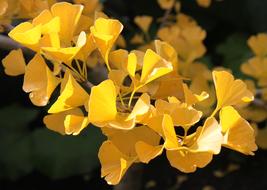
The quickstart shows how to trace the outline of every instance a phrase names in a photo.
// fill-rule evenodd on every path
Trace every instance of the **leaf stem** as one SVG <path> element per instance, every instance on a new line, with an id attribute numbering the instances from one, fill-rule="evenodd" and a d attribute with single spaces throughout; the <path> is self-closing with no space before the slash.
<path id="1" fill-rule="evenodd" d="M 128 104 L 129 109 L 130 108 L 134 94 L 135 94 L 136 90 L 133 90 L 130 97 Z"/>
<path id="2" fill-rule="evenodd" d="M 210 117 L 214 117 L 220 109 L 221 107 L 216 106 L 215 110 L 214 110 L 210 116 Z"/>

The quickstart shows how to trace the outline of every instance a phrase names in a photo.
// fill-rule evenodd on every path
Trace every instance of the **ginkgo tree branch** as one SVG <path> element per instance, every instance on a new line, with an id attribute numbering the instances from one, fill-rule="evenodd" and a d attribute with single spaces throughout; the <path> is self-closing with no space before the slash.
<path id="1" fill-rule="evenodd" d="M 0 25 L 4 28 L 4 32 L 6 33 L 9 33 L 13 28 L 14 30 L 14 26 L 10 24 L 2 24 L 4 25 Z"/>
<path id="2" fill-rule="evenodd" d="M 16 49 L 17 49 L 21 48 L 24 53 L 29 55 L 33 53 L 31 50 L 22 46 L 18 43 L 13 40 L 7 36 L 0 34 L 0 49 L 1 49 L 9 51 Z M 94 85 L 89 81 L 85 79 L 83 82 L 83 85 L 89 89 L 91 89 Z"/>
<path id="3" fill-rule="evenodd" d="M 22 46 L 21 45 L 10 38 L 4 35 L 0 34 L 0 49 L 10 51 L 12 50 L 21 48 L 24 53 L 30 55 L 33 53 L 31 50 Z"/>
<path id="4" fill-rule="evenodd" d="M 167 9 L 164 13 L 163 17 L 161 19 L 161 23 L 159 27 L 160 28 L 164 27 L 166 24 L 171 13 L 173 9 L 173 5 L 171 8 Z"/>
<path id="5" fill-rule="evenodd" d="M 265 109 L 267 112 L 267 106 L 266 102 L 265 102 L 262 100 L 258 98 L 255 98 L 253 102 L 251 103 L 254 105 L 261 108 Z"/>
<path id="6" fill-rule="evenodd" d="M 164 27 L 172 10 L 172 8 L 168 9 L 165 11 L 165 12 L 161 22 L 160 28 Z"/>
<path id="7" fill-rule="evenodd" d="M 89 89 L 90 89 L 95 86 L 89 81 L 87 80 L 83 82 L 83 85 Z"/>
<path id="8" fill-rule="evenodd" d="M 11 50 L 20 48 L 23 46 L 21 46 L 10 38 L 4 35 L 1 35 L 0 33 L 0 48 L 6 50 Z"/>

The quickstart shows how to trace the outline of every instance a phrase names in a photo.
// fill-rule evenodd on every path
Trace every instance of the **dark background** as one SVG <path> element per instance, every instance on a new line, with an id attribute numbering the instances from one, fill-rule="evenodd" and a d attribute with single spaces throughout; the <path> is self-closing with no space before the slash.
<path id="1" fill-rule="evenodd" d="M 105 190 L 112 189 L 100 176 L 100 168 L 97 156 L 97 151 L 104 137 L 100 133 L 97 129 L 90 127 L 77 137 L 61 136 L 46 129 L 42 123 L 42 119 L 48 108 L 39 108 L 32 105 L 27 94 L 22 91 L 23 77 L 9 77 L 5 75 L 1 65 L 0 72 L 0 180 L 0 190 L 19 189 L 23 190 L 72 189 Z M 198 7 L 194 0 L 182 0 L 182 12 L 192 16 L 207 32 L 205 43 L 208 50 L 204 60 L 210 67 L 219 66 L 231 68 L 236 76 L 244 77 L 239 70 L 240 64 L 253 55 L 245 43 L 250 35 L 267 31 L 267 0 L 224 0 L 220 2 L 213 2 L 209 9 Z M 245 156 L 233 151 L 223 149 L 222 153 L 216 156 L 208 166 L 192 174 L 183 174 L 169 166 L 164 155 L 154 160 L 148 165 L 144 165 L 144 170 L 142 178 L 143 189 L 160 190 L 210 190 L 214 189 L 219 190 L 263 190 L 267 189 L 267 151 L 259 149 L 254 157 Z M 104 0 L 105 13 L 122 21 L 125 27 L 124 32 L 125 39 L 130 39 L 137 29 L 133 22 L 133 18 L 137 15 L 151 15 L 155 18 L 161 17 L 164 13 L 157 4 L 156 0 Z M 154 35 L 158 24 L 154 22 L 151 28 L 150 34 Z M 8 52 L 0 49 L 1 60 Z"/>

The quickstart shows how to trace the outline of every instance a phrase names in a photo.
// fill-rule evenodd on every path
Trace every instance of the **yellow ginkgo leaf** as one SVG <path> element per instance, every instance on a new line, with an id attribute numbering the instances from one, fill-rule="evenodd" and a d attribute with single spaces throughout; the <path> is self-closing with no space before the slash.
<path id="1" fill-rule="evenodd" d="M 21 44 L 35 51 L 38 51 L 39 49 L 39 42 L 41 38 L 41 31 L 42 29 L 41 25 L 33 26 L 31 23 L 27 22 L 23 22 L 17 26 L 8 34 L 10 38 L 11 38 Z"/>
<path id="2" fill-rule="evenodd" d="M 210 115 L 212 111 L 212 106 L 215 104 L 216 100 L 215 90 L 213 86 L 210 86 L 209 81 L 201 74 L 196 74 L 193 78 L 191 83 L 190 88 L 194 93 L 200 93 L 203 91 L 207 92 L 209 95 L 210 96 L 206 99 L 198 103 L 197 102 L 196 108 L 201 111 L 202 111 L 205 116 Z"/>
<path id="3" fill-rule="evenodd" d="M 131 44 L 143 44 L 144 43 L 144 39 L 143 35 L 139 34 L 135 34 L 131 40 L 130 41 Z"/>
<path id="4" fill-rule="evenodd" d="M 8 2 L 5 0 L 1 0 L 0 3 L 0 16 L 4 15 L 6 12 L 8 8 Z"/>
<path id="5" fill-rule="evenodd" d="M 162 9 L 166 10 L 170 9 L 174 6 L 175 0 L 157 0 L 158 2 L 158 3 Z"/>
<path id="6" fill-rule="evenodd" d="M 156 100 L 155 104 L 155 108 L 156 108 L 158 114 L 161 115 L 166 114 L 171 115 L 174 111 L 175 109 L 183 107 L 187 107 L 185 106 L 183 106 L 179 100 L 177 98 L 173 97 L 169 97 L 169 102 L 166 101 L 161 99 Z M 174 101 L 177 100 L 177 102 Z"/>
<path id="7" fill-rule="evenodd" d="M 181 171 L 186 173 L 193 172 L 199 167 L 200 168 L 204 167 L 212 160 L 213 154 L 219 154 L 223 140 L 223 136 L 222 136 L 220 128 L 217 121 L 213 118 L 208 118 L 205 122 L 203 127 L 199 127 L 196 132 L 192 138 L 184 139 L 183 140 L 184 145 L 174 149 L 167 150 L 167 157 L 171 165 Z"/>
<path id="8" fill-rule="evenodd" d="M 163 58 L 168 61 L 172 63 L 174 73 L 175 72 L 179 71 L 178 70 L 178 62 L 177 53 L 176 51 L 171 45 L 166 42 L 164 42 L 159 40 L 155 40 L 155 44 L 156 52 Z"/>
<path id="9" fill-rule="evenodd" d="M 53 16 L 49 10 L 44 10 L 42 13 L 35 18 L 33 19 L 32 24 L 35 26 L 41 25 L 42 29 L 42 34 L 57 33 L 60 31 L 60 25 L 61 27 L 60 18 L 58 17 L 53 17 Z"/>
<path id="10" fill-rule="evenodd" d="M 115 120 L 109 122 L 108 125 L 110 127 L 117 128 L 115 129 L 132 130 L 135 125 L 135 123 L 140 123 L 144 122 L 144 120 L 148 118 L 149 114 L 150 106 L 150 98 L 148 94 L 145 93 L 141 95 L 135 104 L 130 113 L 118 112 L 116 116 Z"/>
<path id="11" fill-rule="evenodd" d="M 88 117 L 86 117 L 79 115 L 67 115 L 64 121 L 65 130 L 66 134 L 70 135 L 71 134 L 76 135 L 80 134 L 80 133 L 84 128 L 88 126 L 89 122 Z"/>
<path id="12" fill-rule="evenodd" d="M 80 43 L 81 48 L 79 52 L 78 53 L 75 58 L 76 58 L 82 61 L 86 62 L 86 61 L 91 54 L 96 48 L 95 44 L 93 42 L 93 38 L 91 33 L 86 35 L 86 39 L 85 42 L 87 42 L 83 45 L 84 44 Z M 82 37 L 80 37 L 80 41 L 83 41 L 84 38 Z M 82 45 L 84 46 L 81 46 Z"/>
<path id="13" fill-rule="evenodd" d="M 127 70 L 126 68 L 128 57 L 128 51 L 123 49 L 120 49 L 110 52 L 109 57 L 109 62 L 110 66 L 112 69 L 121 70 L 124 72 Z"/>
<path id="14" fill-rule="evenodd" d="M 178 13 L 181 11 L 181 2 L 180 1 L 176 1 L 174 7 L 174 8 L 177 14 Z"/>
<path id="15" fill-rule="evenodd" d="M 61 93 L 57 100 L 56 101 L 50 108 L 48 111 L 48 113 L 56 113 L 64 111 L 75 108 L 76 107 L 82 106 L 87 102 L 89 98 L 89 94 L 80 86 L 69 71 L 67 71 L 64 76 L 64 79 L 62 79 L 67 81 L 62 90 L 61 88 Z"/>
<path id="16" fill-rule="evenodd" d="M 145 93 L 141 95 L 134 106 L 131 113 L 130 114 L 129 116 L 128 114 L 127 120 L 129 120 L 135 118 L 136 118 L 136 122 L 141 122 L 144 118 L 146 116 L 145 114 L 149 111 L 150 107 L 150 96 L 147 94 Z"/>
<path id="17" fill-rule="evenodd" d="M 94 19 L 91 17 L 83 15 L 81 15 L 78 23 L 76 27 L 76 29 L 74 33 L 74 34 L 78 34 L 83 31 L 84 31 L 88 34 L 89 34 L 90 28 L 94 23 Z"/>
<path id="18" fill-rule="evenodd" d="M 135 78 L 135 74 L 137 66 L 137 57 L 135 53 L 130 53 L 128 56 L 127 65 L 127 69 L 129 76 L 133 78 L 134 76 Z"/>
<path id="19" fill-rule="evenodd" d="M 161 57 L 153 51 L 150 49 L 148 49 L 145 54 L 144 57 L 143 66 L 140 81 L 140 83 L 146 84 L 160 77 L 169 73 L 173 70 L 173 68 L 170 62 L 168 62 Z"/>
<path id="20" fill-rule="evenodd" d="M 254 153 L 253 152 L 257 150 L 257 146 L 255 143 L 255 136 L 253 128 L 250 125 L 246 120 L 241 117 L 235 109 L 231 106 L 227 106 L 227 107 L 222 108 L 220 112 L 220 122 L 222 129 L 222 133 L 224 134 L 224 138 L 223 145 L 227 147 L 240 152 L 247 155 L 254 155 Z"/>
<path id="21" fill-rule="evenodd" d="M 188 63 L 184 65 L 187 65 L 191 63 L 198 58 L 202 57 L 206 51 L 206 49 L 203 43 L 203 39 L 204 40 L 206 36 L 206 32 L 200 27 L 199 27 L 193 19 L 185 15 L 180 13 L 177 17 L 177 24 L 161 28 L 158 32 L 158 37 L 162 40 L 167 42 L 174 47 L 178 54 L 179 58 L 186 63 Z"/>
<path id="22" fill-rule="evenodd" d="M 136 83 L 135 85 L 139 85 L 137 83 L 139 80 L 139 73 L 137 78 L 136 75 L 135 77 L 137 71 L 141 70 L 143 65 L 143 60 L 145 53 L 141 51 L 135 50 L 134 50 L 129 53 L 128 51 L 121 49 L 113 51 L 112 51 L 109 56 L 110 67 L 113 69 L 119 70 L 123 72 L 127 75 L 129 75 L 132 80 L 132 81 Z"/>
<path id="23" fill-rule="evenodd" d="M 141 95 L 137 101 L 134 107 L 131 109 L 126 108 L 120 101 L 117 101 L 117 91 L 114 82 L 111 80 L 105 80 L 105 81 L 96 86 L 93 87 L 91 93 L 89 103 L 89 112 L 88 114 L 90 122 L 91 122 L 100 127 L 109 127 L 118 129 L 129 130 L 135 126 L 135 122 L 141 122 L 146 118 L 150 108 L 150 97 L 146 94 Z"/>
<path id="24" fill-rule="evenodd" d="M 128 118 L 127 115 L 129 114 L 121 113 L 118 112 L 114 120 L 108 122 L 108 123 L 107 127 L 110 127 L 115 129 L 126 130 L 130 130 L 134 128 L 135 124 L 135 117 L 132 118 Z"/>
<path id="25" fill-rule="evenodd" d="M 54 17 L 59 17 L 60 19 L 60 35 L 62 39 L 65 43 L 70 43 L 74 35 L 75 30 L 80 18 L 81 14 L 82 14 L 83 6 L 81 5 L 74 5 L 70 3 L 64 2 L 54 4 L 51 8 L 51 12 Z"/>
<path id="26" fill-rule="evenodd" d="M 87 15 L 89 15 L 93 14 L 96 10 L 101 9 L 101 5 L 99 1 L 99 0 L 74 0 L 74 3 L 83 5 L 84 7 L 83 13 Z"/>
<path id="27" fill-rule="evenodd" d="M 121 70 L 111 70 L 108 74 L 108 78 L 112 80 L 114 82 L 115 86 L 117 86 L 123 88 L 123 84 L 124 80 L 127 75 L 128 74 Z"/>
<path id="28" fill-rule="evenodd" d="M 259 33 L 258 35 L 250 37 L 248 40 L 248 44 L 249 46 L 257 56 L 261 56 L 262 57 L 267 55 L 267 44 L 266 46 L 267 40 L 267 34 L 263 33 Z"/>
<path id="29" fill-rule="evenodd" d="M 198 95 L 199 94 L 194 94 L 188 87 L 185 83 L 183 83 L 184 97 L 184 101 L 188 106 L 196 104 L 205 100 L 209 97 L 209 94 L 207 92 L 203 91 Z"/>
<path id="30" fill-rule="evenodd" d="M 39 106 L 43 106 L 47 105 L 48 102 L 51 95 L 56 87 L 60 82 L 60 79 L 59 79 L 53 75 L 52 70 L 51 72 L 44 60 L 40 54 L 36 54 L 26 67 L 25 72 L 23 86 L 23 90 L 28 93 L 30 92 L 29 96 L 33 104 Z"/>
<path id="31" fill-rule="evenodd" d="M 144 52 L 140 50 L 132 50 L 131 53 L 134 53 L 136 55 L 137 59 L 137 64 L 136 71 L 138 71 L 142 69 L 144 60 L 145 52 Z"/>
<path id="32" fill-rule="evenodd" d="M 116 45 L 122 48 L 126 48 L 126 42 L 125 38 L 121 35 L 119 35 L 116 42 Z"/>
<path id="33" fill-rule="evenodd" d="M 53 19 L 53 17 L 52 13 L 48 10 L 45 10 L 43 11 L 36 17 L 32 20 L 32 24 L 36 26 L 40 24 L 42 24 L 42 25 L 47 23 Z M 59 25 L 58 27 L 60 27 Z"/>
<path id="34" fill-rule="evenodd" d="M 189 150 L 173 150 L 175 151 L 170 150 L 168 151 L 167 152 L 167 157 L 172 167 L 173 167 L 183 172 L 188 173 L 195 172 L 197 168 L 202 168 L 206 166 L 207 164 L 211 162 L 213 155 L 212 153 L 208 152 L 192 152 Z"/>
<path id="35" fill-rule="evenodd" d="M 85 32 L 81 32 L 78 38 L 78 40 L 76 46 L 77 47 L 69 47 L 65 48 L 55 47 L 43 47 L 42 50 L 48 58 L 51 58 L 58 61 L 59 62 L 63 62 L 67 64 L 71 64 L 72 59 L 78 54 L 81 49 L 86 43 L 86 36 Z"/>
<path id="36" fill-rule="evenodd" d="M 265 78 L 267 75 L 267 60 L 266 58 L 258 57 L 254 57 L 250 59 L 246 63 L 242 64 L 241 68 L 242 72 L 257 79 Z"/>
<path id="37" fill-rule="evenodd" d="M 193 78 L 194 80 L 194 78 L 199 76 L 205 79 L 206 80 L 212 80 L 212 73 L 208 67 L 207 66 L 207 65 L 199 63 L 200 62 L 195 62 L 197 63 L 192 63 L 189 68 L 185 68 L 184 73 L 182 74 L 186 75 L 183 77 Z"/>
<path id="38" fill-rule="evenodd" d="M 147 33 L 152 22 L 153 18 L 150 16 L 142 15 L 144 16 L 136 16 L 134 19 L 134 21 L 143 32 Z"/>
<path id="39" fill-rule="evenodd" d="M 164 114 L 168 114 L 170 115 L 175 126 L 181 126 L 186 130 L 188 130 L 190 126 L 191 126 L 198 122 L 200 119 L 202 115 L 202 112 L 198 111 L 195 109 L 194 108 L 185 106 L 179 103 L 175 103 L 167 102 L 163 100 L 157 100 L 155 104 L 158 113 Z M 177 99 L 174 97 L 172 97 L 172 99 Z"/>
<path id="40" fill-rule="evenodd" d="M 242 102 L 249 102 L 253 100 L 254 99 L 253 95 L 247 88 L 246 84 L 242 81 L 238 79 L 236 81 L 234 78 L 231 74 L 225 71 L 214 71 L 212 72 L 213 76 L 213 80 L 215 85 L 217 100 L 217 104 L 216 111 L 217 111 L 223 107 L 226 106 L 236 105 Z"/>
<path id="41" fill-rule="evenodd" d="M 145 126 L 141 126 L 139 127 L 134 128 L 131 130 L 126 130 L 128 131 L 123 130 L 119 130 L 115 129 L 115 132 L 111 133 L 110 134 L 110 130 L 108 134 L 108 139 L 119 149 L 121 153 L 130 157 L 137 157 L 136 147 L 136 143 L 140 141 L 141 141 L 150 145 L 155 146 L 159 145 L 160 136 L 152 130 L 149 128 Z"/>
<path id="42" fill-rule="evenodd" d="M 31 18 L 35 16 L 41 12 L 41 11 L 49 8 L 49 3 L 51 3 L 52 0 L 46 0 L 46 1 L 40 0 L 19 0 L 14 2 L 18 2 L 19 6 L 20 6 L 19 13 L 18 13 L 20 17 L 25 18 Z M 15 1 L 11 0 L 12 3 L 15 3 L 13 2 Z M 55 4 L 55 0 L 53 0 L 54 2 Z M 50 2 L 46 2 L 48 1 Z"/>
<path id="43" fill-rule="evenodd" d="M 60 48 L 60 39 L 58 33 L 50 33 L 48 34 L 44 34 L 40 41 L 40 47 L 49 47 Z M 44 55 L 49 59 L 53 59 L 47 55 Z"/>
<path id="44" fill-rule="evenodd" d="M 211 2 L 211 0 L 196 0 L 199 6 L 204 7 L 206 8 L 210 6 Z"/>
<path id="45" fill-rule="evenodd" d="M 220 150 L 221 150 L 221 146 L 223 142 L 223 136 L 221 132 L 221 129 L 216 119 L 212 117 L 207 119 L 206 120 L 203 127 L 202 128 L 198 128 L 195 137 L 196 141 L 190 146 L 190 150 L 196 152 L 210 152 L 214 154 L 219 154 Z"/>
<path id="46" fill-rule="evenodd" d="M 154 115 L 156 116 L 152 115 L 154 116 L 150 118 L 149 119 L 147 122 L 147 126 L 153 130 L 161 136 L 164 136 L 163 127 L 163 119 L 164 115 Z"/>
<path id="47" fill-rule="evenodd" d="M 177 48 L 175 44 L 176 41 L 178 41 L 174 38 L 178 38 L 180 36 L 181 30 L 179 26 L 175 25 L 168 27 L 163 27 L 160 29 L 159 29 L 157 34 L 160 39 L 169 43 L 177 50 Z M 171 35 L 168 34 L 173 34 Z"/>
<path id="48" fill-rule="evenodd" d="M 188 130 L 189 128 L 190 127 L 199 121 L 202 116 L 202 112 L 196 110 L 196 109 L 188 107 L 187 108 L 183 107 L 177 107 L 171 114 L 172 119 L 173 117 L 173 121 L 176 127 L 177 126 L 181 126 L 185 129 Z"/>
<path id="49" fill-rule="evenodd" d="M 51 130 L 59 133 L 63 135 L 68 134 L 70 134 L 77 131 L 73 130 L 71 132 L 68 128 L 70 127 L 69 122 L 66 122 L 66 125 L 65 123 L 66 117 L 69 116 L 74 117 L 72 116 L 81 117 L 83 116 L 82 110 L 78 108 L 76 108 L 62 112 L 57 113 L 49 115 L 46 115 L 43 120 L 43 121 L 47 128 Z M 76 125 L 73 127 L 77 127 L 79 125 Z M 77 129 L 79 130 L 80 129 L 76 128 Z"/>
<path id="50" fill-rule="evenodd" d="M 179 148 L 178 139 L 176 135 L 176 134 L 172 120 L 172 119 L 169 115 L 165 114 L 163 117 L 162 124 L 165 142 L 164 143 L 164 147 L 168 150 L 175 150 Z"/>
<path id="51" fill-rule="evenodd" d="M 256 142 L 259 147 L 263 149 L 267 149 L 267 137 L 266 139 L 267 135 L 267 127 L 266 127 L 262 129 L 258 129 L 258 131 L 256 137 Z"/>
<path id="52" fill-rule="evenodd" d="M 12 50 L 2 61 L 2 63 L 5 69 L 5 73 L 8 75 L 13 76 L 17 76 L 25 73 L 25 69 L 26 65 L 23 55 L 22 50 L 20 49 L 16 50 Z"/>
<path id="53" fill-rule="evenodd" d="M 203 56 L 206 51 L 206 48 L 203 43 L 202 43 L 206 36 L 206 31 L 201 28 L 202 27 L 196 26 L 194 27 L 186 27 L 181 31 L 181 35 L 177 42 L 179 42 L 179 44 L 177 46 L 178 52 L 184 59 L 188 61 L 192 61 L 199 57 Z"/>
<path id="54" fill-rule="evenodd" d="M 105 61 L 108 67 L 109 67 L 108 60 L 108 56 L 110 51 L 116 40 L 120 34 L 123 28 L 123 25 L 117 20 L 112 19 L 98 18 L 90 29 L 94 39 L 96 45 Z"/>
<path id="55" fill-rule="evenodd" d="M 182 79 L 179 75 L 174 72 L 172 72 L 149 84 L 148 85 L 148 91 L 153 99 L 165 99 L 169 97 L 170 96 L 174 96 L 182 100 L 183 98 L 184 100 L 183 86 Z"/>
<path id="56" fill-rule="evenodd" d="M 89 102 L 89 111 L 88 113 L 89 121 L 93 123 L 106 123 L 109 121 L 115 120 L 117 114 L 116 99 L 117 95 L 116 90 L 114 83 L 110 80 L 106 80 L 104 81 L 98 85 L 93 87 L 91 91 Z"/>
<path id="57" fill-rule="evenodd" d="M 247 107 L 236 108 L 240 115 L 247 120 L 254 122 L 260 123 L 261 122 L 262 122 L 267 119 L 267 114 L 266 109 L 259 107 L 256 108 L 255 106 L 245 106 Z"/>
<path id="58" fill-rule="evenodd" d="M 156 146 L 151 145 L 142 141 L 138 141 L 135 145 L 135 149 L 137 154 L 140 161 L 144 163 L 148 163 L 149 161 L 162 154 L 163 150 L 164 150 L 164 146 L 160 145 Z"/>
<path id="59" fill-rule="evenodd" d="M 49 58 L 57 61 L 60 62 L 66 63 L 66 64 L 70 65 L 72 60 L 77 54 L 80 50 L 80 48 L 79 47 L 61 48 L 47 47 L 42 48 L 42 49 L 47 58 L 49 59 Z"/>
<path id="60" fill-rule="evenodd" d="M 4 32 L 5 30 L 4 26 L 0 25 L 0 33 Z"/>
<path id="61" fill-rule="evenodd" d="M 135 160 L 135 158 L 131 158 L 122 154 L 120 151 L 111 141 L 107 140 L 101 146 L 99 150 L 98 156 L 101 164 L 101 177 L 104 177 L 108 184 L 113 185 L 115 185 L 119 183 L 121 179 L 124 175 L 127 170 Z"/>
<path id="62" fill-rule="evenodd" d="M 103 18 L 108 19 L 109 18 L 104 12 L 100 11 L 95 11 L 94 14 L 94 20 L 98 19 L 99 18 Z"/>

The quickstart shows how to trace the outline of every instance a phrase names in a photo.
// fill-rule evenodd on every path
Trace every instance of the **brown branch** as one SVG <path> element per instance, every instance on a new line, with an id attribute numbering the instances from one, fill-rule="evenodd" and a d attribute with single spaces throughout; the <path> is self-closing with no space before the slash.
<path id="1" fill-rule="evenodd" d="M 20 45 L 20 44 L 16 42 L 10 38 L 4 35 L 1 35 L 0 33 L 0 49 L 6 50 L 9 51 L 16 49 L 17 49 L 21 48 L 24 53 L 30 55 L 34 54 L 32 53 L 34 52 L 29 49 Z"/>
<path id="2" fill-rule="evenodd" d="M 10 31 L 14 29 L 14 28 L 15 27 L 10 24 L 4 24 L 2 25 L 4 29 L 5 34 L 6 33 L 9 33 Z"/>
<path id="3" fill-rule="evenodd" d="M 22 46 L 21 45 L 10 38 L 4 35 L 1 35 L 0 33 L 0 49 L 4 49 L 5 50 L 10 51 L 14 49 L 17 49 L 21 48 L 23 52 L 24 53 L 30 55 L 34 53 L 29 49 Z M 86 80 L 82 83 L 86 88 L 90 89 L 94 86 L 90 81 Z"/>
<path id="4" fill-rule="evenodd" d="M 86 88 L 91 89 L 94 85 L 89 81 L 87 80 L 83 82 L 83 84 Z"/>
<path id="5" fill-rule="evenodd" d="M 168 19 L 170 15 L 173 8 L 174 7 L 171 8 L 166 10 L 161 20 L 161 24 L 160 24 L 159 28 L 161 28 L 165 26 Z"/>
<path id="6" fill-rule="evenodd" d="M 265 102 L 262 100 L 257 98 L 256 97 L 252 103 L 252 105 L 254 105 L 261 108 L 265 109 L 267 112 L 267 106 L 266 102 Z"/>
<path id="7" fill-rule="evenodd" d="M 10 38 L 6 36 L 2 35 L 0 35 L 0 48 L 6 50 L 11 50 L 20 48 L 23 46 L 21 46 L 16 42 Z"/>

